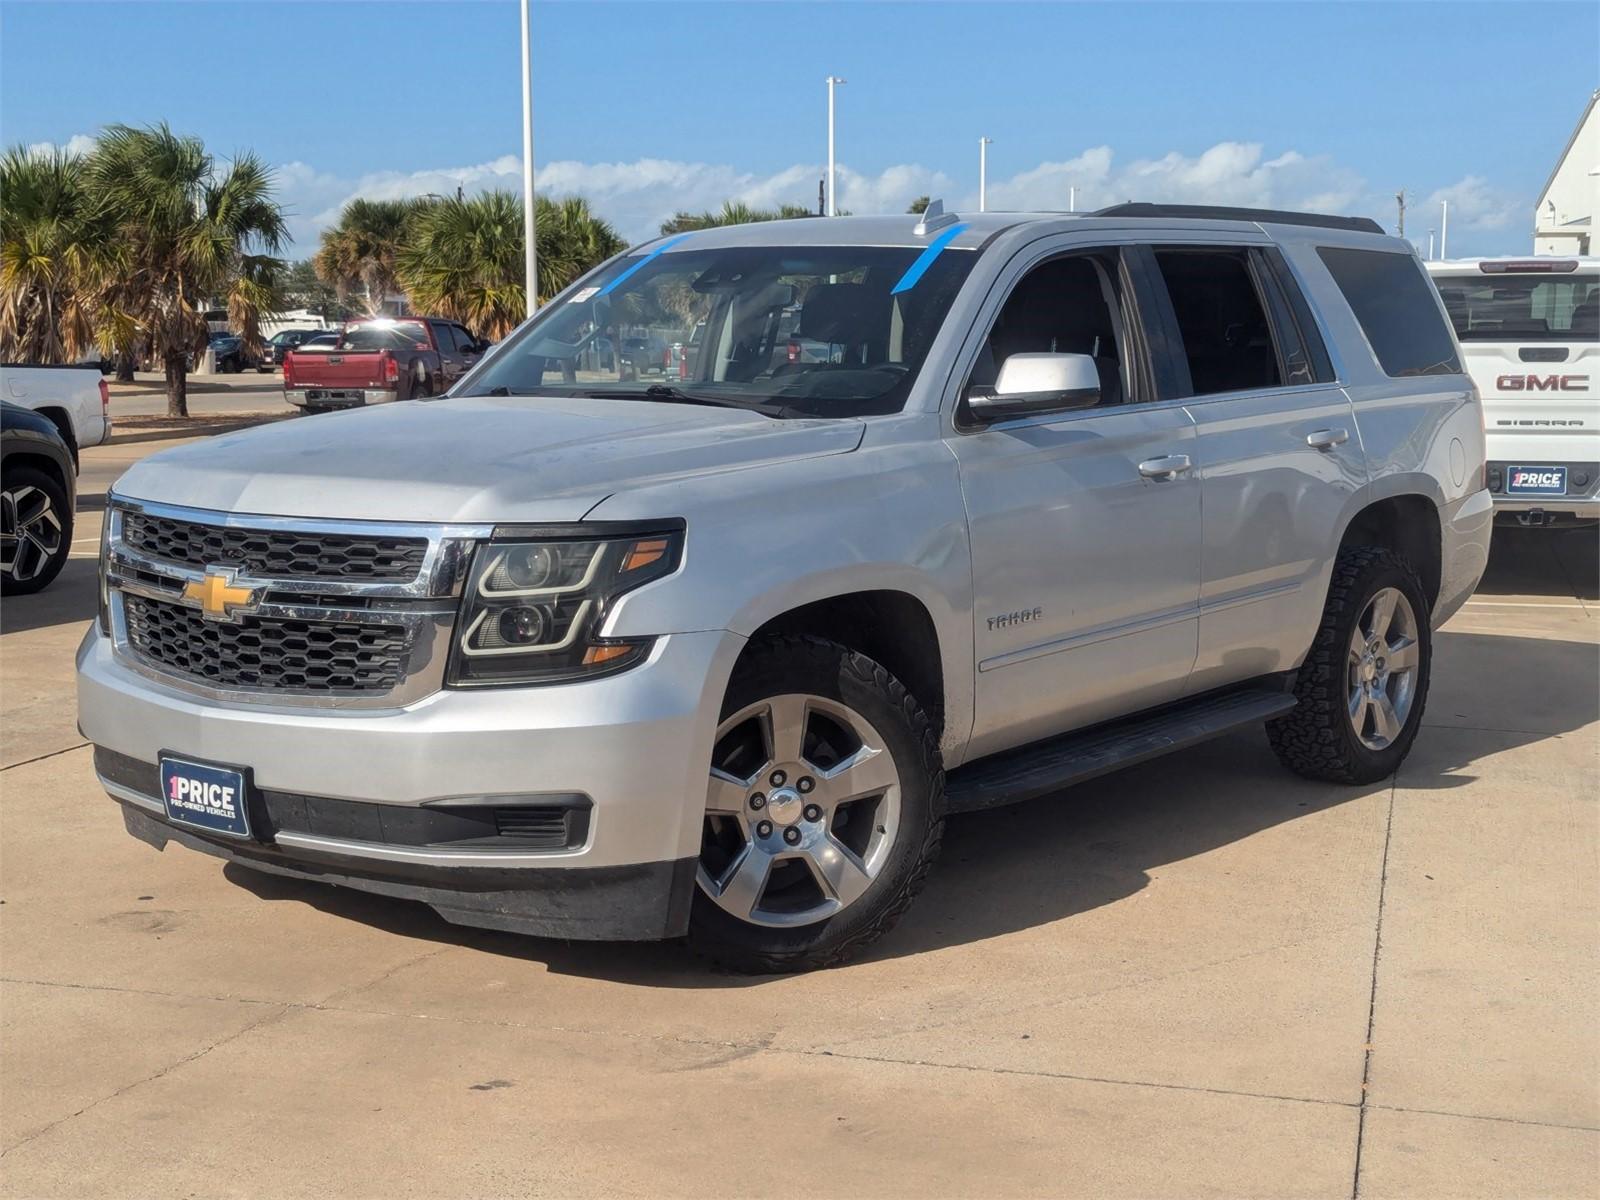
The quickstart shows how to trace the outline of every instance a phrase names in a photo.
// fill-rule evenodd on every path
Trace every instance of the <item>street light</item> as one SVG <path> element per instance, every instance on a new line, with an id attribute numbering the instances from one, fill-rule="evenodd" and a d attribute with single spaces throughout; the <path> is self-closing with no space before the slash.
<path id="1" fill-rule="evenodd" d="M 830 75 L 825 79 L 828 86 L 828 138 L 827 161 L 827 192 L 826 215 L 830 217 L 836 215 L 835 155 L 835 86 L 847 83 L 845 79 Z"/>
<path id="2" fill-rule="evenodd" d="M 536 211 L 534 181 L 531 82 L 531 56 L 529 0 L 521 0 L 523 142 L 522 161 L 524 208 L 526 315 L 532 317 L 537 305 Z"/>
<path id="3" fill-rule="evenodd" d="M 986 212 L 986 154 L 987 146 L 992 143 L 992 139 L 986 136 L 979 137 L 980 153 L 980 181 L 979 212 Z"/>
<path id="4" fill-rule="evenodd" d="M 1441 203 L 1441 222 L 1439 242 L 1439 259 L 1443 260 L 1448 257 L 1446 248 L 1448 228 L 1448 201 L 1444 199 Z"/>

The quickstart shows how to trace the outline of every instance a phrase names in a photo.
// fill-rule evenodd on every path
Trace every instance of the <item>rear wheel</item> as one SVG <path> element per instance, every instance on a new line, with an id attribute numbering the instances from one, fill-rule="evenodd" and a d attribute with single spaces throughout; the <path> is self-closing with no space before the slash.
<path id="1" fill-rule="evenodd" d="M 813 638 L 782 638 L 750 648 L 728 691 L 710 765 L 706 814 L 689 935 L 691 948 L 737 970 L 760 972 L 792 971 L 832 965 L 866 946 L 891 928 L 921 886 L 937 855 L 942 830 L 943 776 L 934 729 L 922 707 L 882 665 L 841 645 Z"/>
<path id="2" fill-rule="evenodd" d="M 0 494 L 0 594 L 15 595 L 34 593 L 48 585 L 62 569 L 70 552 L 73 518 L 62 483 L 45 472 L 32 467 L 18 467 L 8 470 Z"/>
<path id="3" fill-rule="evenodd" d="M 1390 549 L 1359 546 L 1342 552 L 1337 560 L 1318 636 L 1296 679 L 1297 706 L 1284 717 L 1267 724 L 1269 740 L 1281 762 L 1308 778 L 1347 783 L 1370 783 L 1394 774 L 1409 751 L 1419 729 L 1430 678 L 1431 642 L 1426 596 L 1414 569 Z"/>

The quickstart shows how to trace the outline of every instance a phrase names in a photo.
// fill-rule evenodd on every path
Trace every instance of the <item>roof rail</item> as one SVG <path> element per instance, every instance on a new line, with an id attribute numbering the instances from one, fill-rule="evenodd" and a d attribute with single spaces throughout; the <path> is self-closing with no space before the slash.
<path id="1" fill-rule="evenodd" d="M 1351 217 L 1279 210 L 1221 206 L 1166 204 L 1128 202 L 1097 210 L 1089 215 L 1100 217 L 1120 217 L 1231 220 L 1290 225 L 1320 227 L 1350 231 L 1383 234 L 1384 230 L 1376 221 L 1365 217 Z"/>
<path id="2" fill-rule="evenodd" d="M 916 236 L 924 236 L 957 222 L 960 217 L 955 213 L 946 213 L 941 199 L 932 199 L 920 216 L 919 221 L 913 231 Z"/>

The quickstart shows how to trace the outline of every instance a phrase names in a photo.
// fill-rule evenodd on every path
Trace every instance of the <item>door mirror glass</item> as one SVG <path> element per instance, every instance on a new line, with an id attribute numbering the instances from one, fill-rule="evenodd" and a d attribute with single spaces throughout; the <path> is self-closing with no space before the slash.
<path id="1" fill-rule="evenodd" d="M 975 388 L 966 396 L 969 409 L 975 419 L 986 422 L 1038 413 L 1092 407 L 1101 403 L 1100 371 L 1090 355 L 1071 353 L 1014 353 L 1005 358 L 992 388 Z"/>

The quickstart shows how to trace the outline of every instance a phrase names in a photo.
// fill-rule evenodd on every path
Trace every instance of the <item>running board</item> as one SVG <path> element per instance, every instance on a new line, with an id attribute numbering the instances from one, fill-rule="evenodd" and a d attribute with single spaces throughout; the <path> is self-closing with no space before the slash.
<path id="1" fill-rule="evenodd" d="M 1294 695 L 1283 691 L 1248 690 L 1210 696 L 1074 732 L 984 758 L 949 773 L 946 786 L 947 812 L 972 811 L 1022 802 L 1283 715 L 1297 704 Z"/>

